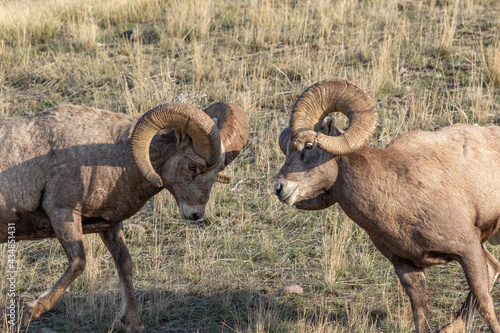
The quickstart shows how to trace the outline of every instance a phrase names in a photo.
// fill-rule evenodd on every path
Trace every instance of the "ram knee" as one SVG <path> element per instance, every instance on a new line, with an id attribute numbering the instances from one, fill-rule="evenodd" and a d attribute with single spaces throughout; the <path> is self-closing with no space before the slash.
<path id="1" fill-rule="evenodd" d="M 84 271 L 86 264 L 86 258 L 84 254 L 83 256 L 79 256 L 72 259 L 69 264 L 69 270 L 74 274 L 79 275 Z"/>

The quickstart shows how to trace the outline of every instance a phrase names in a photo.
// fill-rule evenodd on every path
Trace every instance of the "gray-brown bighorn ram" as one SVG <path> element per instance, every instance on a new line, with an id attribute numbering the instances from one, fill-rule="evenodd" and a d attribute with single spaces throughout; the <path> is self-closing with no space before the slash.
<path id="1" fill-rule="evenodd" d="M 490 236 L 494 239 L 500 227 L 500 126 L 485 127 L 457 124 L 433 132 L 413 131 L 397 137 L 386 148 L 376 148 L 365 145 L 375 130 L 378 116 L 371 98 L 358 86 L 343 80 L 326 80 L 309 87 L 298 99 L 292 109 L 290 124 L 280 135 L 279 144 L 287 159 L 279 172 L 274 191 L 282 202 L 306 210 L 323 209 L 337 203 L 352 220 L 365 230 L 378 250 L 390 260 L 410 300 L 417 333 L 429 331 L 428 293 L 424 272 L 425 268 L 455 260 L 462 266 L 471 291 L 454 321 L 441 331 L 445 332 L 461 332 L 466 325 L 476 305 L 494 333 L 499 333 L 500 329 L 490 292 L 493 284 L 500 272 L 500 264 L 482 245 Z M 341 112 L 349 117 L 349 125 L 345 132 L 338 130 L 327 116 L 333 112 Z"/>
<path id="2" fill-rule="evenodd" d="M 134 297 L 132 278 L 132 261 L 125 242 L 122 221 L 132 216 L 153 196 L 165 188 L 174 196 L 183 218 L 193 220 L 203 217 L 213 183 L 228 179 L 220 173 L 239 153 L 247 141 L 249 128 L 247 116 L 238 106 L 228 103 L 216 103 L 203 111 L 183 103 L 173 103 L 157 106 L 138 119 L 122 114 L 84 107 L 67 105 L 57 107 L 31 117 L 0 120 L 0 243 L 6 242 L 8 226 L 15 225 L 15 240 L 30 240 L 57 237 L 68 257 L 69 265 L 64 274 L 53 286 L 25 306 L 23 313 L 24 325 L 51 308 L 64 291 L 84 270 L 86 260 L 83 243 L 83 233 L 98 233 L 113 257 L 123 292 L 124 310 L 122 321 L 127 325 L 127 332 L 144 332 Z"/>

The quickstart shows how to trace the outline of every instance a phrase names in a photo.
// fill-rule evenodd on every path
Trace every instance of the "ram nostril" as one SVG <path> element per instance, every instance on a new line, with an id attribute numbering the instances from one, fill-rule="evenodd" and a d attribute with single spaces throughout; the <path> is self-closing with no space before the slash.
<path id="1" fill-rule="evenodd" d="M 195 220 L 199 220 L 202 216 L 203 215 L 195 213 L 192 215 L 192 219 Z"/>

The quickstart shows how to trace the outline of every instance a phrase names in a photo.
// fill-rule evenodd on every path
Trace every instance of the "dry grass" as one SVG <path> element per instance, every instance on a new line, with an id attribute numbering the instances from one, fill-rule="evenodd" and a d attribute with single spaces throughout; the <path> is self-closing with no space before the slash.
<path id="1" fill-rule="evenodd" d="M 279 204 L 272 194 L 273 180 L 283 160 L 276 140 L 287 122 L 291 104 L 308 85 L 327 78 L 345 78 L 366 87 L 375 100 L 382 120 L 370 145 L 383 146 L 397 135 L 412 129 L 430 130 L 456 122 L 500 125 L 500 15 L 497 0 L 302 1 L 252 0 L 239 1 L 159 0 L 70 1 L 66 0 L 9 0 L 0 2 L 0 118 L 34 114 L 59 103 L 75 103 L 137 115 L 164 101 L 181 101 L 202 107 L 224 99 L 238 104 L 246 110 L 251 120 L 251 136 L 246 148 L 230 168 L 234 184 L 214 187 L 207 217 L 198 224 L 180 220 L 175 202 L 167 192 L 153 198 L 141 212 L 124 223 L 135 266 L 135 280 L 140 313 L 149 332 L 411 332 L 413 325 L 409 303 L 390 265 L 374 248 L 363 232 L 336 207 L 317 212 L 300 212 Z M 116 320 L 121 305 L 117 277 L 111 258 L 97 236 L 90 235 L 84 240 L 89 257 L 86 270 L 47 314 L 30 324 L 30 333 L 47 328 L 57 332 L 124 332 L 124 326 Z M 33 298 L 57 280 L 67 265 L 61 246 L 54 240 L 17 244 L 17 294 Z M 463 299 L 468 288 L 458 265 L 450 264 L 429 270 L 433 328 L 446 324 Z M 279 288 L 300 283 L 305 293 L 294 296 L 279 293 Z M 0 245 L 0 276 L 5 276 L 6 246 Z M 0 304 L 6 305 L 6 280 L 0 282 Z M 127 30 L 133 30 L 129 40 L 123 36 Z"/>

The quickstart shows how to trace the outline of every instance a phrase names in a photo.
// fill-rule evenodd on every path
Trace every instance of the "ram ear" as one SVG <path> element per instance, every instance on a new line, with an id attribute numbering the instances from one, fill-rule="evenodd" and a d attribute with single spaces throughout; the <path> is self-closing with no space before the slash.
<path id="1" fill-rule="evenodd" d="M 321 132 L 322 133 L 329 136 L 339 136 L 343 133 L 346 131 L 335 126 L 335 121 L 336 121 L 335 117 L 331 116 L 327 116 L 324 120 L 322 125 Z"/>
<path id="2" fill-rule="evenodd" d="M 176 138 L 176 147 L 178 148 L 184 144 L 188 144 L 192 141 L 189 135 L 185 132 L 178 129 L 174 129 Z"/>

